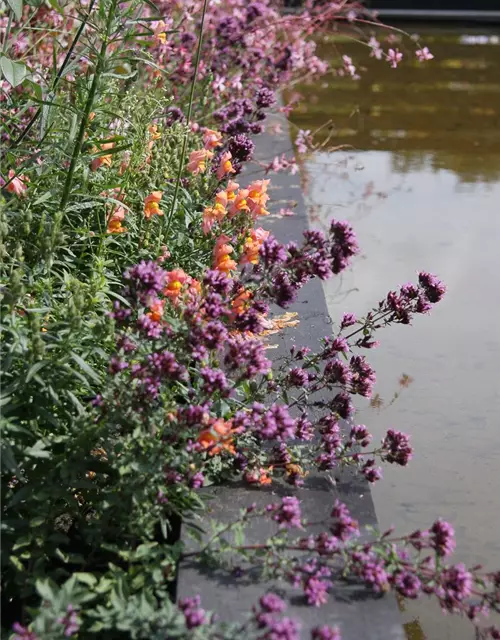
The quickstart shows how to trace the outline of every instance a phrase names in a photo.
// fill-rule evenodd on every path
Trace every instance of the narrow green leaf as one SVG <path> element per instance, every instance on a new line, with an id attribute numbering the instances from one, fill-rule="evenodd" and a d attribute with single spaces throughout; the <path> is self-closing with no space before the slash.
<path id="1" fill-rule="evenodd" d="M 39 361 L 34 364 L 30 369 L 27 374 L 26 379 L 26 383 L 30 382 L 30 381 L 44 366 L 48 364 L 48 362 L 46 361 Z"/>
<path id="2" fill-rule="evenodd" d="M 85 362 L 81 356 L 72 351 L 70 355 L 72 358 L 80 367 L 94 382 L 98 383 L 102 382 L 101 381 L 100 377 L 89 364 Z"/>

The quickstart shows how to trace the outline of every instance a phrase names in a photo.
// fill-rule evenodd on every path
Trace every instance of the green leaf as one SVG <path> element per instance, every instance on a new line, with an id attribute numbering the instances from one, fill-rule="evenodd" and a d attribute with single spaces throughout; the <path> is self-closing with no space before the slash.
<path id="1" fill-rule="evenodd" d="M 75 572 L 73 575 L 76 577 L 77 581 L 78 581 L 90 587 L 94 587 L 97 583 L 98 581 L 95 575 L 85 572 Z"/>
<path id="2" fill-rule="evenodd" d="M 27 67 L 22 63 L 14 61 L 3 55 L 0 59 L 0 67 L 4 77 L 9 84 L 14 88 L 23 82 L 28 73 Z"/>
<path id="3" fill-rule="evenodd" d="M 15 16 L 18 21 L 22 19 L 23 5 L 23 4 L 22 0 L 6 0 L 11 9 L 15 15 Z"/>
<path id="4" fill-rule="evenodd" d="M 9 443 L 5 441 L 0 442 L 0 467 L 4 469 L 13 473 L 17 470 L 17 465 L 12 448 Z"/>
<path id="5" fill-rule="evenodd" d="M 98 383 L 102 382 L 101 381 L 100 377 L 89 364 L 85 362 L 81 356 L 72 351 L 70 355 L 72 358 L 80 367 L 94 382 Z"/>
<path id="6" fill-rule="evenodd" d="M 52 601 L 54 595 L 48 580 L 37 580 L 35 584 L 37 590 L 41 598 L 45 600 Z"/>
<path id="7" fill-rule="evenodd" d="M 42 440 L 38 440 L 33 446 L 28 448 L 24 450 L 25 455 L 32 457 L 39 458 L 51 458 L 51 452 L 45 449 L 45 444 Z"/>
<path id="8" fill-rule="evenodd" d="M 49 362 L 45 361 L 39 361 L 32 366 L 28 372 L 26 378 L 26 383 L 30 382 L 30 380 Z"/>

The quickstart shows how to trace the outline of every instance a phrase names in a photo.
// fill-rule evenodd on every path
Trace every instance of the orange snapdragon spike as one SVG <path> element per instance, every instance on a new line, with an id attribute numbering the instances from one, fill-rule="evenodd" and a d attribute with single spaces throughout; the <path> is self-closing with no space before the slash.
<path id="1" fill-rule="evenodd" d="M 145 198 L 144 203 L 144 216 L 149 219 L 154 215 L 164 216 L 163 211 L 159 207 L 159 203 L 161 200 L 163 192 L 159 191 L 155 191 Z"/>
<path id="2" fill-rule="evenodd" d="M 123 207 L 118 207 L 111 216 L 108 221 L 107 228 L 107 232 L 113 234 L 125 233 L 128 229 L 122 226 L 122 222 L 125 217 L 125 211 Z"/>
<path id="3" fill-rule="evenodd" d="M 231 164 L 232 155 L 228 150 L 222 154 L 216 176 L 218 180 L 222 180 L 225 176 L 231 173 L 236 173 L 236 171 L 233 167 L 232 162 Z"/>
<path id="4" fill-rule="evenodd" d="M 269 215 L 269 211 L 266 209 L 266 205 L 270 197 L 267 192 L 268 185 L 271 180 L 260 180 L 252 183 L 248 188 L 248 203 L 250 212 L 253 218 Z"/>
<path id="5" fill-rule="evenodd" d="M 229 217 L 231 218 L 238 214 L 239 212 L 244 211 L 250 211 L 247 200 L 249 191 L 246 189 L 240 189 L 235 196 L 235 198 L 233 199 L 229 208 Z"/>
<path id="6" fill-rule="evenodd" d="M 227 195 L 228 201 L 233 201 L 236 197 L 236 192 L 239 187 L 239 184 L 233 181 L 229 180 L 226 190 L 225 190 Z"/>
<path id="7" fill-rule="evenodd" d="M 178 268 L 166 273 L 167 284 L 163 292 L 165 296 L 175 303 L 182 292 L 183 287 L 185 284 L 190 285 L 193 279 L 181 269 Z"/>
<path id="8" fill-rule="evenodd" d="M 208 128 L 204 130 L 203 137 L 204 148 L 210 150 L 222 145 L 222 134 L 216 131 Z"/>
<path id="9" fill-rule="evenodd" d="M 161 134 L 162 133 L 158 132 L 158 128 L 157 125 L 150 125 L 148 129 L 150 136 L 151 140 L 156 140 L 160 138 L 161 138 Z"/>
<path id="10" fill-rule="evenodd" d="M 226 209 L 228 199 L 226 191 L 222 191 L 216 194 L 216 202 L 214 206 L 205 208 L 203 215 L 203 221 L 202 226 L 205 236 L 211 229 L 215 222 L 220 222 L 225 216 L 227 212 Z"/>
<path id="11" fill-rule="evenodd" d="M 202 150 L 197 150 L 190 153 L 189 160 L 187 166 L 187 170 L 194 175 L 197 175 L 206 171 L 206 166 L 207 160 L 211 160 L 213 156 L 213 152 L 206 149 L 200 149 Z"/>
<path id="12" fill-rule="evenodd" d="M 198 436 L 197 441 L 205 449 L 209 449 L 209 455 L 213 456 L 225 451 L 235 456 L 236 452 L 233 443 L 232 433 L 236 432 L 232 429 L 232 423 L 229 421 L 227 422 L 222 419 L 218 419 L 212 426 L 210 429 L 203 430 Z"/>
<path id="13" fill-rule="evenodd" d="M 29 182 L 29 177 L 22 175 L 15 177 L 15 172 L 13 169 L 9 169 L 8 176 L 9 180 L 11 180 L 5 188 L 7 192 L 14 194 L 18 197 L 22 197 L 26 194 L 27 188 L 25 183 Z"/>
<path id="14" fill-rule="evenodd" d="M 249 305 L 249 301 L 252 297 L 251 292 L 243 289 L 231 302 L 231 307 L 235 316 L 245 312 Z"/>
<path id="15" fill-rule="evenodd" d="M 153 301 L 149 304 L 150 311 L 146 315 L 155 322 L 160 322 L 163 316 L 164 307 L 165 301 L 157 299 Z"/>
<path id="16" fill-rule="evenodd" d="M 266 469 L 262 468 L 249 471 L 245 474 L 245 479 L 249 484 L 253 484 L 268 485 L 272 483 L 272 479 L 269 475 L 273 468 L 272 466 Z"/>
<path id="17" fill-rule="evenodd" d="M 99 156 L 92 161 L 91 166 L 92 171 L 96 171 L 100 166 L 110 167 L 112 162 L 112 154 L 105 154 Z M 115 143 L 106 143 L 104 144 L 98 146 L 100 147 L 93 147 L 93 153 L 97 153 L 100 151 L 105 151 L 113 148 Z"/>
<path id="18" fill-rule="evenodd" d="M 227 243 L 230 239 L 229 237 L 223 234 L 217 240 L 214 249 L 213 267 L 227 274 L 237 266 L 235 261 L 229 257 L 233 251 L 233 248 Z"/>
<path id="19" fill-rule="evenodd" d="M 261 246 L 265 239 L 269 236 L 269 232 L 260 227 L 259 228 L 250 230 L 250 234 L 245 241 L 244 245 L 242 258 L 240 260 L 240 265 L 249 264 L 257 264 L 259 259 L 259 251 Z"/>

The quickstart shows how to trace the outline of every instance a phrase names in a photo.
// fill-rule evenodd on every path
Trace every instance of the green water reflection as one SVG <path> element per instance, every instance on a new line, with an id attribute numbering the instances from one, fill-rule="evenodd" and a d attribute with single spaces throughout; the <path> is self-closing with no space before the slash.
<path id="1" fill-rule="evenodd" d="M 328 36 L 319 44 L 319 55 L 338 65 L 339 52 L 351 56 L 361 71 L 360 80 L 330 77 L 316 85 L 297 88 L 307 94 L 307 99 L 293 112 L 292 121 L 300 128 L 313 130 L 331 120 L 332 125 L 323 129 L 319 137 L 324 139 L 329 135 L 336 144 L 347 144 L 362 150 L 374 149 L 392 151 L 395 172 L 406 173 L 423 164 L 434 170 L 449 169 L 455 172 L 463 182 L 479 182 L 497 181 L 500 177 L 500 66 L 500 42 L 497 36 L 487 31 L 488 44 L 474 44 L 474 38 L 460 31 L 450 33 L 420 28 L 415 24 L 408 32 L 417 32 L 436 57 L 431 63 L 419 64 L 411 54 L 411 49 L 403 43 L 397 44 L 406 54 L 404 63 L 395 71 L 389 65 L 369 56 L 369 50 L 355 43 Z"/>
<path id="2" fill-rule="evenodd" d="M 378 376 L 376 391 L 381 403 L 360 404 L 358 420 L 369 425 L 378 440 L 390 426 L 411 433 L 416 453 L 408 469 L 384 468 L 384 480 L 372 490 L 382 529 L 394 524 L 401 532 L 426 527 L 439 515 L 455 524 L 458 546 L 456 561 L 472 565 L 480 563 L 492 570 L 500 566 L 500 428 L 499 341 L 494 331 L 500 310 L 500 104 L 500 32 L 412 27 L 408 31 L 417 31 L 436 59 L 422 66 L 405 54 L 405 63 L 397 71 L 371 57 L 362 45 L 331 38 L 321 42 L 318 53 L 338 66 L 340 53 L 349 55 L 360 70 L 360 81 L 332 76 L 313 84 L 295 88 L 306 97 L 290 116 L 293 128 L 314 131 L 322 126 L 316 141 L 329 144 L 303 157 L 301 166 L 311 223 L 326 229 L 331 216 L 352 221 L 363 252 L 349 272 L 325 285 L 326 301 L 334 321 L 345 311 L 363 314 L 391 288 L 413 279 L 418 268 L 436 272 L 448 284 L 449 292 L 430 318 L 418 318 L 411 329 L 395 327 L 379 336 L 383 346 L 369 354 Z M 400 603 L 407 640 L 472 640 L 475 636 L 469 622 L 440 614 L 439 608 L 426 601 Z M 413 381 L 392 404 L 395 383 L 403 372 Z M 409 50 L 400 42 L 397 46 L 407 54 Z"/>

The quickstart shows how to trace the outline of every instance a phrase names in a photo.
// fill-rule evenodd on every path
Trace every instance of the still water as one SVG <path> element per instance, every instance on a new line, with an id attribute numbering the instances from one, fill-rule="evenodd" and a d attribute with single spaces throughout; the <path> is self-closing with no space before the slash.
<path id="1" fill-rule="evenodd" d="M 408 469 L 385 468 L 384 479 L 372 491 L 381 527 L 393 524 L 402 532 L 429 526 L 438 515 L 453 523 L 457 536 L 456 560 L 497 570 L 500 566 L 500 150 L 500 29 L 491 30 L 412 27 L 410 33 L 418 32 L 436 59 L 421 65 L 408 60 L 397 70 L 369 57 L 367 48 L 331 38 L 321 43 L 320 55 L 338 61 L 339 52 L 350 55 L 357 66 L 366 68 L 359 81 L 331 76 L 317 85 L 297 88 L 307 97 L 290 117 L 292 124 L 307 131 L 323 127 L 317 139 L 329 145 L 308 155 L 303 164 L 304 183 L 312 222 L 325 227 L 332 217 L 353 222 L 363 251 L 350 272 L 326 285 L 327 300 L 333 319 L 345 311 L 363 314 L 393 287 L 416 278 L 417 269 L 434 272 L 447 283 L 449 293 L 430 316 L 417 318 L 412 327 L 394 326 L 378 334 L 382 346 L 368 354 L 378 376 L 375 402 L 361 406 L 358 416 L 379 438 L 388 427 L 411 433 L 416 454 Z M 436 607 L 421 601 L 404 606 L 406 635 L 413 640 L 469 640 L 474 637 L 469 623 L 443 616 Z M 344 144 L 340 151 L 327 149 Z"/>

